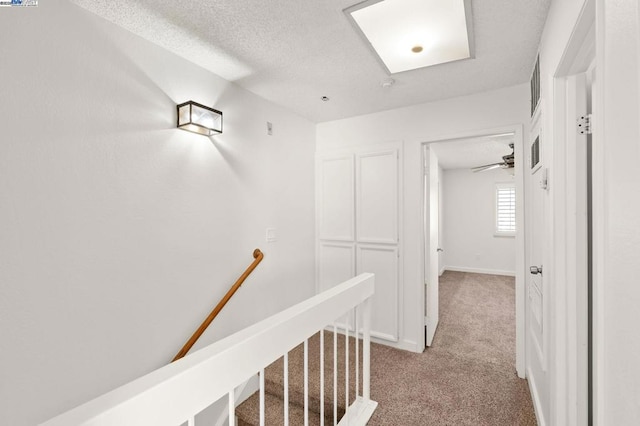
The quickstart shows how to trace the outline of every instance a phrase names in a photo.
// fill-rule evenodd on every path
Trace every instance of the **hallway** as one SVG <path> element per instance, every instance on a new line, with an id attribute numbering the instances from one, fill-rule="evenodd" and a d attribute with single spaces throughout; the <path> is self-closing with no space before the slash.
<path id="1" fill-rule="evenodd" d="M 440 278 L 440 323 L 432 346 L 420 355 L 380 345 L 372 345 L 372 363 L 371 396 L 379 405 L 369 424 L 378 425 L 535 425 L 536 421 L 527 382 L 517 377 L 515 370 L 515 310 L 514 279 L 510 277 L 446 271 Z"/>

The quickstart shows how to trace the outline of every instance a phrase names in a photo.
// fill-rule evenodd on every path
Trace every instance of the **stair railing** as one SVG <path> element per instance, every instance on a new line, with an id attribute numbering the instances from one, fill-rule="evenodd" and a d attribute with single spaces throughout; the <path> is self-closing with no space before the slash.
<path id="1" fill-rule="evenodd" d="M 184 357 L 205 331 L 235 293 L 262 260 L 264 255 L 259 249 L 255 249 L 253 253 L 254 260 L 244 272 L 231 287 L 199 327 L 172 360 L 173 362 Z"/>
<path id="2" fill-rule="evenodd" d="M 349 319 L 354 311 L 356 319 L 355 336 L 362 336 L 362 387 L 353 403 L 349 405 L 339 425 L 366 425 L 378 404 L 370 399 L 370 342 L 371 302 L 374 291 L 374 275 L 366 273 L 353 278 L 247 328 L 225 338 L 78 407 L 45 422 L 40 426 L 108 426 L 133 425 L 176 426 L 186 423 L 190 426 L 195 426 L 195 415 L 215 402 L 227 397 L 230 424 L 235 424 L 235 388 L 256 374 L 260 373 L 260 424 L 264 426 L 265 410 L 264 368 L 301 343 L 306 347 L 310 337 L 330 324 Z M 304 405 L 306 425 L 309 418 L 308 405 Z M 308 400 L 308 386 L 305 378 L 305 401 Z M 289 403 L 285 401 L 285 426 Z M 348 341 L 349 326 L 343 328 Z M 324 417 L 320 415 L 320 424 L 324 425 Z M 334 361 L 337 353 L 334 339 Z"/>

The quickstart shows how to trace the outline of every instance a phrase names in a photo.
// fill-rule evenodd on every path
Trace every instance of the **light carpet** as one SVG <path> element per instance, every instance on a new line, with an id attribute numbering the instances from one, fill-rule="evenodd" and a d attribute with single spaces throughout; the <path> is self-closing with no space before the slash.
<path id="1" fill-rule="evenodd" d="M 440 321 L 432 346 L 420 354 L 402 351 L 379 345 L 372 345 L 372 363 L 371 396 L 379 405 L 369 425 L 537 425 L 527 382 L 517 377 L 515 369 L 515 283 L 513 277 L 454 272 L 445 272 L 440 280 Z"/>

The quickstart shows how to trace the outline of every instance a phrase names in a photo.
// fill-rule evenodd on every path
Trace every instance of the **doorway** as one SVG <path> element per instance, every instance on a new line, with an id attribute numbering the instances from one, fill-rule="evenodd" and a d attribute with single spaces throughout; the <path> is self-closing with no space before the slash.
<path id="1" fill-rule="evenodd" d="M 561 229 L 565 229 L 565 236 L 556 250 L 565 257 L 566 262 L 558 268 L 556 282 L 565 282 L 564 291 L 558 293 L 557 324 L 558 355 L 566 354 L 566 364 L 557 366 L 557 370 L 566 372 L 557 383 L 556 394 L 565 399 L 566 412 L 558 412 L 558 419 L 567 424 L 594 425 L 593 413 L 596 402 L 594 396 L 594 328 L 593 324 L 594 284 L 593 215 L 592 210 L 593 187 L 591 116 L 596 114 L 598 77 L 595 61 L 595 3 L 589 0 L 585 4 L 580 18 L 554 76 L 554 118 L 554 155 L 557 159 L 556 165 L 564 167 L 565 172 L 559 176 L 558 187 L 563 196 L 554 201 L 558 207 L 553 216 Z"/>
<path id="2" fill-rule="evenodd" d="M 491 274 L 495 276 L 515 276 L 515 350 L 516 368 L 519 377 L 524 377 L 524 303 L 523 280 L 524 248 L 524 218 L 521 198 L 514 195 L 523 191 L 522 175 L 519 165 L 511 169 L 505 161 L 516 159 L 516 165 L 522 157 L 522 127 L 515 126 L 432 141 L 423 144 L 423 257 L 425 346 L 431 346 L 437 331 L 440 313 L 439 276 L 446 270 L 444 279 L 454 273 Z M 461 239 L 467 238 L 468 244 L 456 244 Z M 474 203 L 482 207 L 482 214 L 474 207 Z M 504 209 L 499 212 L 498 197 Z M 452 194 L 447 202 L 448 190 Z M 502 218 L 498 224 L 498 214 Z"/>

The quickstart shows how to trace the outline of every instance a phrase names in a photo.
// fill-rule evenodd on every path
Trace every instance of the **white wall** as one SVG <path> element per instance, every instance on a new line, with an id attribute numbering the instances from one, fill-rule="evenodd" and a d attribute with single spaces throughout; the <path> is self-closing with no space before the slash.
<path id="1" fill-rule="evenodd" d="M 520 124 L 528 124 L 529 86 L 525 84 L 499 90 L 424 104 L 318 124 L 317 129 L 317 150 L 321 152 L 341 149 L 346 146 L 374 145 L 383 142 L 402 140 L 404 144 L 403 158 L 404 166 L 404 214 L 402 219 L 403 229 L 401 239 L 403 258 L 403 275 L 404 279 L 401 302 L 400 343 L 403 347 L 419 350 L 420 343 L 424 338 L 424 328 L 419 320 L 424 300 L 421 296 L 422 278 L 422 188 L 422 165 L 421 144 L 428 141 L 493 133 L 499 128 Z"/>
<path id="2" fill-rule="evenodd" d="M 468 169 L 452 169 L 444 171 L 444 216 L 446 220 L 444 224 L 444 248 L 446 252 L 446 260 L 445 269 L 506 275 L 515 275 L 516 250 L 515 237 L 495 236 L 495 184 L 513 182 L 513 177 L 500 168 L 475 174 Z"/>
<path id="3" fill-rule="evenodd" d="M 217 319 L 199 346 L 223 337 L 314 293 L 314 124 L 261 99 L 65 1 L 43 2 L 35 8 L 7 8 L 0 12 L 2 77 L 0 84 L 0 423 L 12 426 L 33 425 L 167 363 L 250 261 L 253 249 L 260 246 L 266 258 Z M 192 99 L 224 111 L 224 134 L 211 139 L 175 129 L 175 104 Z M 265 227 L 277 227 L 279 242 L 265 244 Z M 266 120 L 274 122 L 274 136 L 266 137 Z"/>

